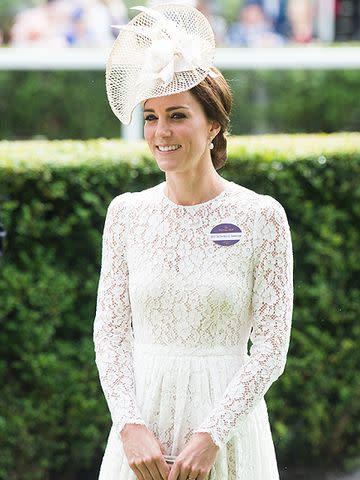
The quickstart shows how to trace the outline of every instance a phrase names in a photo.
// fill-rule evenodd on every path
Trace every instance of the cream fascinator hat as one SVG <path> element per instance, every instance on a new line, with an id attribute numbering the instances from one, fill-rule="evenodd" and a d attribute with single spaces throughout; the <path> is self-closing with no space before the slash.
<path id="1" fill-rule="evenodd" d="M 131 8 L 141 11 L 128 24 L 112 26 L 121 29 L 112 47 L 106 66 L 106 87 L 108 99 L 112 110 L 122 123 L 129 125 L 135 107 L 146 99 L 173 94 L 188 90 L 198 84 L 208 75 L 215 77 L 218 75 L 209 69 L 212 67 L 215 50 L 215 43 L 213 31 L 206 17 L 194 7 L 181 4 L 161 4 L 151 8 L 140 6 Z"/>

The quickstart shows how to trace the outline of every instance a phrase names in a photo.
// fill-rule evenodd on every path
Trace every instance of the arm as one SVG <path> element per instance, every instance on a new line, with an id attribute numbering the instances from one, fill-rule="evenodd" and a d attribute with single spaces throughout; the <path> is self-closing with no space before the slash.
<path id="1" fill-rule="evenodd" d="M 280 203 L 271 197 L 267 196 L 267 201 L 257 212 L 254 224 L 254 237 L 252 311 L 252 330 L 250 337 L 252 344 L 249 357 L 229 383 L 221 399 L 196 432 L 208 432 L 217 446 L 224 446 L 231 437 L 234 430 L 238 425 L 255 407 L 265 394 L 271 385 L 284 371 L 289 344 L 293 304 L 293 261 L 291 235 L 285 211 Z"/>
<path id="2" fill-rule="evenodd" d="M 117 434 L 121 432 L 126 423 L 146 425 L 136 404 L 135 385 L 133 368 L 131 311 L 128 293 L 128 272 L 125 254 L 125 228 L 126 224 L 124 198 L 126 193 L 114 198 L 108 208 L 105 221 L 102 242 L 102 260 L 97 297 L 96 314 L 94 322 L 93 337 L 95 349 L 95 360 L 99 373 L 100 381 Z"/>

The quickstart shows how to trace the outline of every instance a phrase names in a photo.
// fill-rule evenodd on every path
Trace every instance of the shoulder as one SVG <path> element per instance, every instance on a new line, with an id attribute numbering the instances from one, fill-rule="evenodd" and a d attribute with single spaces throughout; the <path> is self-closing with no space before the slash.
<path id="1" fill-rule="evenodd" d="M 138 209 L 144 207 L 155 200 L 157 195 L 162 184 L 159 184 L 152 187 L 147 188 L 143 190 L 139 191 L 130 192 L 130 191 L 120 194 L 113 198 L 109 205 L 108 210 L 111 211 L 118 211 L 127 212 L 138 211 Z"/>
<path id="2" fill-rule="evenodd" d="M 124 210 L 126 207 L 129 201 L 131 194 L 131 192 L 125 192 L 123 193 L 118 195 L 114 197 L 111 201 L 108 206 L 108 213 L 114 213 L 120 210 Z"/>
<path id="3" fill-rule="evenodd" d="M 137 206 L 138 206 L 143 203 L 147 203 L 153 201 L 156 197 L 159 192 L 163 182 L 160 183 L 156 185 L 139 191 L 131 192 L 131 203 Z"/>
<path id="4" fill-rule="evenodd" d="M 263 195 L 262 194 L 259 202 L 258 210 L 260 214 L 271 215 L 279 217 L 286 217 L 286 213 L 284 208 L 282 204 L 275 198 L 269 195 Z"/>
<path id="5" fill-rule="evenodd" d="M 282 237 L 287 240 L 290 235 L 290 228 L 286 212 L 282 204 L 275 198 L 269 195 L 260 194 L 254 215 L 253 231 L 255 237 L 261 237 L 265 236 L 269 242 L 270 241 Z"/>
<path id="6" fill-rule="evenodd" d="M 105 226 L 125 224 L 128 217 L 128 207 L 131 196 L 131 192 L 125 192 L 116 196 L 112 199 L 108 205 L 106 212 L 105 219 Z"/>
<path id="7" fill-rule="evenodd" d="M 254 214 L 275 212 L 285 213 L 284 207 L 282 205 L 277 199 L 267 194 L 262 194 L 238 184 L 232 182 L 234 194 L 231 199 L 236 202 L 240 202 L 246 205 L 249 209 L 253 210 Z"/>
<path id="8" fill-rule="evenodd" d="M 237 184 L 233 184 L 234 194 L 230 196 L 231 208 L 238 209 L 246 214 L 249 224 L 249 228 L 254 238 L 265 234 L 271 236 L 275 236 L 280 232 L 289 231 L 290 228 L 286 212 L 282 204 L 274 197 L 267 194 L 263 194 Z"/>

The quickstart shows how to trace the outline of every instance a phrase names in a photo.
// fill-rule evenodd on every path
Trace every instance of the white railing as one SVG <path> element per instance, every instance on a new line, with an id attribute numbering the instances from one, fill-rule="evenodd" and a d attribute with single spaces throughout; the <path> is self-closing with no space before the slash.
<path id="1" fill-rule="evenodd" d="M 346 69 L 360 69 L 360 47 L 349 47 L 337 46 L 331 47 L 310 45 L 305 47 L 252 48 L 217 48 L 214 63 L 219 69 L 254 70 L 327 69 L 331 70 Z M 105 72 L 106 61 L 111 48 L 70 48 L 66 49 L 44 48 L 10 48 L 2 47 L 0 51 L 0 70 L 100 70 Z M 123 139 L 131 140 L 142 138 L 142 121 L 140 107 L 134 111 L 133 120 L 129 126 L 122 128 Z"/>
<path id="2" fill-rule="evenodd" d="M 315 46 L 314 44 L 304 47 L 249 48 L 216 48 L 215 63 L 218 68 L 229 69 L 333 69 L 360 68 L 360 47 L 337 47 Z M 0 70 L 104 70 L 110 48 L 50 48 L 36 48 L 32 47 L 22 48 L 10 48 L 2 47 L 0 51 Z"/>

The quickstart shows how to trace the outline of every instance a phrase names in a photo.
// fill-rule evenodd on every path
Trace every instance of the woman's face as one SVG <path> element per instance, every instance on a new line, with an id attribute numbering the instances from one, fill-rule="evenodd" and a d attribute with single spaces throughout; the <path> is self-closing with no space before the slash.
<path id="1" fill-rule="evenodd" d="M 166 171 L 186 172 L 200 166 L 206 162 L 211 162 L 209 143 L 216 135 L 220 129 L 219 123 L 208 121 L 201 105 L 189 90 L 181 93 L 146 100 L 144 104 L 144 137 L 161 170 Z M 171 147 L 176 149 L 163 151 L 161 147 Z"/>

